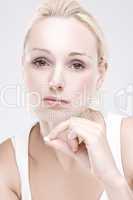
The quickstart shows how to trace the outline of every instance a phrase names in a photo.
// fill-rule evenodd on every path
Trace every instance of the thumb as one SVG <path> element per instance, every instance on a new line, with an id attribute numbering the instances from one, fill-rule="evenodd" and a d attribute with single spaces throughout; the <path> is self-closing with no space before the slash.
<path id="1" fill-rule="evenodd" d="M 67 129 L 68 129 L 70 122 L 70 120 L 65 120 L 67 121 L 64 121 L 59 124 L 50 132 L 46 138 L 47 141 L 50 140 L 48 141 L 52 140 L 57 139 L 57 138 L 61 133 L 61 132 L 66 130 Z"/>

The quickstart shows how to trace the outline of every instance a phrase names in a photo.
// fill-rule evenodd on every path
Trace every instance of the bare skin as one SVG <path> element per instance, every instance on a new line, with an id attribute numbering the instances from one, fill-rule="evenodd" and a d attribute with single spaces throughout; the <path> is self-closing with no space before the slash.
<path id="1" fill-rule="evenodd" d="M 56 153 L 54 149 L 44 144 L 42 137 L 39 132 L 40 132 L 40 127 L 38 122 L 31 131 L 30 135 L 29 150 L 29 160 L 30 182 L 30 186 L 33 199 L 63 199 L 81 199 L 81 197 L 88 200 L 88 197 L 95 200 L 99 198 L 104 188 L 101 182 L 87 170 L 85 171 L 75 160 L 68 156 L 62 153 L 62 162 L 57 158 Z M 20 187 L 20 180 L 15 161 L 15 157 L 10 139 L 0 145 L 0 160 L 2 164 L 0 166 L 1 186 L 0 184 L 1 193 L 1 197 L 12 200 L 16 200 L 20 199 L 21 194 Z M 132 184 L 133 182 L 133 165 L 131 157 L 132 156 L 131 147 L 132 136 L 133 126 L 133 119 L 132 118 L 124 120 L 121 126 L 121 146 L 122 160 L 125 176 L 131 188 L 133 188 Z M 39 148 L 32 148 L 36 146 Z M 65 162 L 65 165 L 62 163 Z"/>
<path id="2" fill-rule="evenodd" d="M 94 176 L 90 173 L 88 173 L 88 170 L 83 169 L 74 159 L 60 152 L 60 157 L 57 157 L 54 149 L 46 145 L 44 145 L 44 141 L 43 141 L 41 136 L 37 132 L 32 136 L 31 137 L 31 141 L 30 145 L 35 145 L 39 145 L 40 149 L 34 149 L 35 151 L 31 150 L 32 159 L 30 159 L 30 168 L 31 186 L 34 199 L 54 199 L 52 198 L 59 199 L 82 199 L 80 198 L 88 199 L 88 195 L 92 199 L 98 199 L 99 195 L 103 191 L 103 187 L 100 181 Z M 38 144 L 37 143 L 36 141 L 38 141 Z M 60 158 L 61 160 L 58 159 Z"/>
<path id="3" fill-rule="evenodd" d="M 34 151 L 30 152 L 31 156 L 29 158 L 30 179 L 31 191 L 34 199 L 39 199 L 37 200 L 46 199 L 75 199 L 81 199 L 81 197 L 88 200 L 88 195 L 92 199 L 97 199 L 102 191 L 102 186 L 98 180 L 90 174 L 90 176 L 72 160 L 70 166 L 69 165 L 64 168 L 61 164 L 56 158 L 54 151 L 50 147 L 45 146 L 40 135 L 38 135 L 37 130 L 35 132 L 36 126 L 30 136 L 30 149 L 34 149 Z M 1 145 L 1 150 L 4 149 L 3 156 L 6 156 L 6 162 L 4 162 L 3 166 L 0 166 L 3 178 L 2 180 L 5 185 L 4 181 L 8 178 L 5 187 L 6 188 L 8 183 L 9 187 L 9 192 L 5 194 L 6 195 L 2 197 L 7 199 L 11 199 L 15 200 L 20 198 L 15 197 L 16 196 L 12 191 L 13 191 L 20 197 L 20 181 L 18 173 L 16 167 L 13 153 L 11 153 L 12 149 L 11 143 L 9 140 Z M 37 145 L 38 149 L 32 148 L 33 145 Z M 9 166 L 11 168 L 5 171 L 6 167 Z M 11 160 L 7 160 L 7 154 L 10 159 Z M 10 148 L 10 153 L 6 150 Z M 4 195 L 4 192 L 0 194 Z M 11 195 L 11 191 L 12 193 L 12 198 Z M 2 154 L 1 157 L 2 159 Z"/>
<path id="4" fill-rule="evenodd" d="M 132 189 L 133 187 L 133 161 L 132 156 L 133 152 L 132 149 L 133 133 L 133 117 L 127 117 L 129 118 L 124 118 L 122 122 L 121 129 L 121 149 L 123 166 L 124 170 L 125 176 L 126 177 L 129 184 Z"/>
<path id="5" fill-rule="evenodd" d="M 72 115 L 76 116 L 83 111 L 86 105 L 75 106 L 80 99 L 79 96 L 84 94 L 84 89 L 86 89 L 86 100 L 90 97 L 96 89 L 100 87 L 104 79 L 106 68 L 97 65 L 97 43 L 95 38 L 91 31 L 73 18 L 65 19 L 52 18 L 38 22 L 34 27 L 30 36 L 23 60 L 24 70 L 24 77 L 27 88 L 30 92 L 34 91 L 38 93 L 41 97 L 43 104 L 39 104 L 34 110 L 40 119 L 40 124 L 33 128 L 30 135 L 29 152 L 29 158 L 30 186 L 32 195 L 34 200 L 53 199 L 68 199 L 72 200 L 87 199 L 97 200 L 104 189 L 103 184 L 96 176 L 91 174 L 89 170 L 89 162 L 86 170 L 76 161 L 71 157 L 45 144 L 42 137 L 48 135 L 55 127 L 63 121 L 69 119 Z M 21 194 L 20 187 L 20 180 L 17 168 L 13 149 L 10 138 L 0 145 L 0 183 L 1 199 L 12 200 L 20 199 Z M 54 96 L 55 94 L 70 101 L 70 103 L 65 107 L 58 109 L 58 107 L 52 108 L 48 108 L 48 105 L 43 100 L 43 98 L 49 95 Z M 42 60 L 35 65 L 35 61 L 33 65 L 33 58 L 42 56 L 46 61 Z M 123 153 L 122 158 L 125 158 L 125 146 L 123 145 L 125 141 L 122 136 L 121 144 Z M 79 55 L 67 56 L 74 51 L 84 52 L 84 56 Z M 109 154 L 109 160 L 112 164 L 112 157 L 107 150 L 106 159 Z M 49 49 L 51 53 L 49 54 L 39 49 Z M 126 163 L 124 164 L 125 174 L 128 169 Z M 85 69 L 81 64 L 77 59 L 82 61 L 84 63 Z M 105 152 L 101 143 L 98 147 Z M 36 98 L 32 97 L 31 102 L 36 102 Z M 109 147 L 107 143 L 104 139 L 105 147 Z M 51 121 L 51 113 L 55 116 Z M 128 136 L 126 139 L 128 147 Z M 74 65 L 77 61 L 79 65 Z M 63 132 L 65 138 L 66 133 Z"/>

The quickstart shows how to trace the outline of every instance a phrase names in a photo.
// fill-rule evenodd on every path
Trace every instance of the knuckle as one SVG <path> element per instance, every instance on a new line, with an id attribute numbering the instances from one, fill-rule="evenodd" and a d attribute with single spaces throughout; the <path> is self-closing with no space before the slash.
<path id="1" fill-rule="evenodd" d="M 72 134 L 68 134 L 67 136 L 69 140 L 75 139 L 75 136 Z"/>
<path id="2" fill-rule="evenodd" d="M 77 137 L 75 131 L 74 133 L 72 129 L 71 128 L 67 136 L 69 140 L 70 139 L 75 139 Z"/>
<path id="3" fill-rule="evenodd" d="M 100 138 L 100 135 L 99 134 L 95 136 L 94 139 L 95 142 L 98 142 Z"/>
<path id="4" fill-rule="evenodd" d="M 96 126 L 96 132 L 99 136 L 99 133 L 101 135 L 103 131 L 103 126 L 102 125 L 97 123 Z"/>
<path id="5" fill-rule="evenodd" d="M 98 124 L 98 129 L 100 133 L 103 131 L 103 126 L 100 124 Z"/>

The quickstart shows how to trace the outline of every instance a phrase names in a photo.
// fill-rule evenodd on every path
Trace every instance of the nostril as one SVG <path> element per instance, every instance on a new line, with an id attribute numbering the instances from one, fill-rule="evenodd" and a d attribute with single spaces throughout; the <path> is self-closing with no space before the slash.
<path id="1" fill-rule="evenodd" d="M 62 90 L 63 89 L 63 85 L 60 83 L 50 82 L 49 87 L 51 88 L 49 89 L 56 90 Z"/>
<path id="2" fill-rule="evenodd" d="M 58 86 L 58 88 L 62 90 L 63 89 L 62 86 Z"/>
<path id="3" fill-rule="evenodd" d="M 58 85 L 54 86 L 56 85 L 51 85 L 50 88 L 52 90 L 62 90 L 64 88 L 62 86 Z"/>
<path id="4" fill-rule="evenodd" d="M 54 86 L 50 86 L 51 91 L 52 90 L 56 90 L 56 87 Z"/>

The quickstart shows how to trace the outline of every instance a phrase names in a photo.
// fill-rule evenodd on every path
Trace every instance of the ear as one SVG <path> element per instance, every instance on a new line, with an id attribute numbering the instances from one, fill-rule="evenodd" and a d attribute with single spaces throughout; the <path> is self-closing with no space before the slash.
<path id="1" fill-rule="evenodd" d="M 104 81 L 107 69 L 107 64 L 101 57 L 101 62 L 99 62 L 98 69 L 98 77 L 96 85 L 96 89 L 99 89 L 102 85 Z"/>

